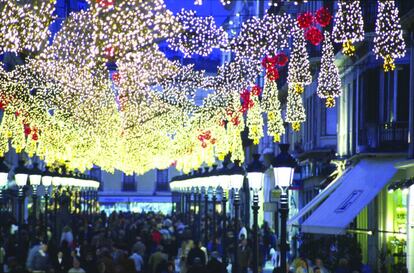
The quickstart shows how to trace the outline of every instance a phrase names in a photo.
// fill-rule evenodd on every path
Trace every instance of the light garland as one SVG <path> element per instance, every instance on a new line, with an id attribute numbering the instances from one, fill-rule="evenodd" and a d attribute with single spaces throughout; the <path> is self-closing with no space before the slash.
<path id="1" fill-rule="evenodd" d="M 293 131 L 299 131 L 302 123 L 306 121 L 306 115 L 301 95 L 297 92 L 295 91 L 295 87 L 289 83 L 287 102 L 286 122 L 291 123 Z"/>
<path id="2" fill-rule="evenodd" d="M 277 85 L 275 81 L 265 80 L 264 88 L 263 93 L 261 105 L 263 111 L 267 113 L 267 131 L 268 135 L 273 137 L 274 142 L 280 142 L 282 136 L 285 132 L 285 130 L 281 113 L 281 107 L 278 95 Z"/>
<path id="3" fill-rule="evenodd" d="M 296 92 L 301 93 L 303 92 L 303 86 L 312 83 L 312 78 L 310 70 L 309 56 L 306 47 L 306 43 L 303 30 L 297 27 L 294 32 L 293 37 L 293 47 L 288 67 L 288 75 L 287 80 L 289 84 L 295 87 Z"/>
<path id="4" fill-rule="evenodd" d="M 383 67 L 385 72 L 395 70 L 395 65 L 394 60 L 403 57 L 406 51 L 406 45 L 403 36 L 403 32 L 401 27 L 398 8 L 396 6 L 394 0 L 388 0 L 386 1 L 378 1 L 378 8 L 375 32 L 373 53 L 374 52 L 377 58 L 381 57 L 384 61 Z"/>
<path id="5" fill-rule="evenodd" d="M 330 34 L 327 30 L 324 35 L 325 39 L 323 44 L 322 53 L 321 66 L 320 73 L 318 79 L 317 95 L 321 98 L 326 99 L 325 107 L 335 107 L 335 98 L 341 96 L 342 92 L 339 71 L 337 67 L 334 62 L 335 58 L 334 57 L 333 46 L 331 40 Z"/>
<path id="6" fill-rule="evenodd" d="M 48 0 L 32 1 L 26 4 L 16 0 L 0 0 L 0 12 L 1 16 L 0 21 L 0 54 L 7 52 L 19 52 L 26 51 L 33 52 L 38 51 L 47 44 L 47 39 L 50 35 L 49 26 L 54 19 L 53 13 L 55 8 L 56 0 Z"/>
<path id="7" fill-rule="evenodd" d="M 354 55 L 356 49 L 355 48 L 354 43 L 364 40 L 364 25 L 360 0 L 346 1 L 348 0 L 339 0 L 338 3 L 338 10 L 335 15 L 333 33 L 334 41 L 338 43 L 343 43 L 343 54 L 350 56 Z"/>

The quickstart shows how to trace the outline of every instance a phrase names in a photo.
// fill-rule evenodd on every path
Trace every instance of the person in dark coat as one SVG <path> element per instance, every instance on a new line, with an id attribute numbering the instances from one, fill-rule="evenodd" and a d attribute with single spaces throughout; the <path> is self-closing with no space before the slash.
<path id="1" fill-rule="evenodd" d="M 248 267 L 250 264 L 252 256 L 252 252 L 250 247 L 247 244 L 247 239 L 243 239 L 240 246 L 239 245 L 238 251 L 239 269 L 241 273 L 247 273 L 248 271 Z"/>
<path id="2" fill-rule="evenodd" d="M 65 273 L 69 270 L 70 266 L 71 268 L 70 263 L 71 265 L 70 260 L 69 258 L 64 256 L 62 251 L 58 251 L 56 258 L 55 256 L 52 262 L 53 262 L 54 273 Z"/>
<path id="3" fill-rule="evenodd" d="M 33 258 L 33 271 L 48 271 L 50 268 L 50 260 L 47 251 L 47 244 L 45 244 L 43 243 L 40 248 L 35 254 Z"/>
<path id="4" fill-rule="evenodd" d="M 201 250 L 200 246 L 200 242 L 196 241 L 195 240 L 193 248 L 189 251 L 187 258 L 187 267 L 189 268 L 195 265 L 195 259 L 199 258 L 201 266 L 205 266 L 206 264 L 206 255 L 203 250 Z"/>
<path id="5" fill-rule="evenodd" d="M 206 267 L 208 273 L 227 273 L 226 267 L 223 262 L 219 260 L 219 253 L 215 251 L 211 253 L 211 258 Z"/>

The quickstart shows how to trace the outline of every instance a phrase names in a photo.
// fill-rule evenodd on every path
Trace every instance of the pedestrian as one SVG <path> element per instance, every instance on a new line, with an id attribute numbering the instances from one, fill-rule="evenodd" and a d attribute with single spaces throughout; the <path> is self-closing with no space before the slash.
<path id="1" fill-rule="evenodd" d="M 225 265 L 220 259 L 220 257 L 219 252 L 215 251 L 211 253 L 211 258 L 210 260 L 207 264 L 206 268 L 209 273 L 227 273 L 227 270 Z"/>
<path id="2" fill-rule="evenodd" d="M 86 273 L 84 269 L 80 267 L 80 263 L 79 259 L 75 257 L 74 259 L 73 257 L 73 267 L 67 272 L 70 273 Z"/>
<path id="3" fill-rule="evenodd" d="M 161 244 L 156 247 L 156 252 L 153 253 L 150 257 L 148 263 L 148 267 L 149 273 L 157 273 L 157 269 L 161 263 L 169 261 L 168 260 L 168 255 L 164 253 L 163 252 L 163 247 Z"/>
<path id="4" fill-rule="evenodd" d="M 193 247 L 189 252 L 187 258 L 187 267 L 190 268 L 195 264 L 195 259 L 198 258 L 199 260 L 200 265 L 205 266 L 206 264 L 206 258 L 205 253 L 200 247 L 200 243 L 199 241 L 195 241 Z"/>
<path id="5" fill-rule="evenodd" d="M 318 258 L 316 258 L 315 261 L 315 265 L 314 272 L 316 267 L 319 268 L 320 272 L 321 273 L 329 273 L 329 271 L 324 265 L 322 259 Z M 314 273 L 316 273 L 315 271 Z"/>
<path id="6" fill-rule="evenodd" d="M 144 262 L 142 257 L 138 252 L 138 250 L 135 250 L 131 256 L 130 255 L 129 259 L 133 260 L 135 268 L 135 272 L 137 273 L 141 273 L 142 271 Z"/>
<path id="7" fill-rule="evenodd" d="M 248 266 L 251 264 L 252 254 L 251 248 L 249 247 L 247 243 L 247 239 L 243 239 L 241 242 L 241 244 L 238 248 L 238 252 L 239 268 L 240 273 L 247 273 L 248 271 Z"/>
<path id="8" fill-rule="evenodd" d="M 32 271 L 38 271 L 47 272 L 50 268 L 50 262 L 49 257 L 47 251 L 48 246 L 44 243 L 42 243 L 39 249 L 34 255 L 32 265 Z"/>

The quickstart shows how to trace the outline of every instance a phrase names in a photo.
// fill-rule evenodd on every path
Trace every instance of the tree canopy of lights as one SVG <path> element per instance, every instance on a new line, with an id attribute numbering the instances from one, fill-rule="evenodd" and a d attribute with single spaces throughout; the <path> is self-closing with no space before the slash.
<path id="1" fill-rule="evenodd" d="M 177 18 L 183 29 L 182 31 L 178 33 L 168 40 L 170 47 L 174 50 L 179 50 L 184 53 L 185 56 L 189 57 L 195 54 L 206 56 L 212 52 L 213 48 L 226 47 L 228 43 L 228 36 L 222 27 L 217 27 L 214 20 L 214 17 L 210 16 L 206 17 L 197 17 L 195 11 L 183 9 L 180 13 L 177 14 Z"/>
<path id="2" fill-rule="evenodd" d="M 287 80 L 289 84 L 293 86 L 296 92 L 301 93 L 303 92 L 303 86 L 312 83 L 312 78 L 310 68 L 309 56 L 306 47 L 306 42 L 303 29 L 296 27 L 293 36 L 293 48 L 291 53 L 290 60 L 288 66 L 288 76 Z"/>
<path id="3" fill-rule="evenodd" d="M 36 1 L 29 5 L 20 5 L 17 1 L 0 1 L 1 12 L 17 11 L 12 17 L 0 19 L 2 52 L 9 51 L 26 53 L 25 63 L 8 72 L 0 68 L 0 110 L 4 112 L 0 125 L 0 155 L 11 149 L 40 157 L 49 165 L 65 161 L 69 169 L 84 170 L 96 165 L 107 171 L 118 169 L 128 173 L 143 173 L 154 168 L 166 168 L 173 165 L 186 173 L 205 164 L 210 165 L 230 153 L 232 160 L 245 161 L 241 134 L 248 126 L 251 139 L 257 144 L 263 135 L 263 111 L 268 115 L 268 133 L 277 141 L 284 132 L 276 83 L 268 79 L 261 103 L 257 87 L 247 105 L 241 105 L 240 92 L 254 85 L 261 72 L 261 60 L 265 55 L 279 60 L 274 65 L 283 66 L 289 60 L 285 54 L 277 55 L 281 50 L 289 48 L 290 38 L 295 38 L 289 65 L 289 92 L 288 119 L 297 127 L 304 121 L 302 101 L 299 93 L 311 80 L 303 30 L 299 30 L 290 15 L 270 15 L 245 21 L 239 34 L 230 42 L 224 30 L 216 25 L 212 17 L 199 17 L 193 12 L 184 10 L 175 16 L 166 7 L 162 0 L 146 1 L 136 0 L 103 1 L 87 0 L 90 9 L 72 13 L 67 17 L 51 43 L 47 44 L 49 36 L 48 26 L 53 18 L 53 1 Z M 234 51 L 235 59 L 219 67 L 215 77 L 195 69 L 193 65 L 183 65 L 166 57 L 158 46 L 163 40 L 186 56 L 199 55 L 208 56 L 214 48 Z M 201 104 L 195 101 L 196 92 L 208 91 Z M 107 63 L 116 64 L 116 71 L 108 71 Z M 243 115 L 247 111 L 246 123 Z"/>
<path id="4" fill-rule="evenodd" d="M 274 142 L 280 142 L 281 137 L 285 132 L 281 111 L 281 107 L 280 102 L 278 96 L 277 83 L 274 81 L 266 80 L 264 87 L 261 105 L 262 109 L 267 115 L 267 131 L 268 135 L 273 137 Z"/>
<path id="5" fill-rule="evenodd" d="M 289 84 L 287 101 L 287 105 L 286 118 L 285 117 L 286 122 L 291 123 L 293 131 L 299 131 L 302 123 L 306 121 L 306 115 L 303 103 L 301 94 L 298 93 L 293 85 Z"/>
<path id="6" fill-rule="evenodd" d="M 338 43 L 343 43 L 343 52 L 345 55 L 352 56 L 355 52 L 355 47 L 353 44 L 356 42 L 362 41 L 364 38 L 364 21 L 363 21 L 361 5 L 359 0 L 347 1 L 349 0 L 339 0 L 338 3 L 338 10 L 335 15 L 333 33 L 334 41 Z"/>
<path id="7" fill-rule="evenodd" d="M 335 98 L 341 96 L 342 92 L 339 71 L 337 67 L 334 62 L 335 61 L 333 47 L 331 40 L 330 33 L 327 31 L 325 31 L 324 36 L 325 38 L 323 43 L 321 65 L 320 73 L 318 78 L 318 82 L 317 93 L 320 98 L 326 99 L 325 107 L 335 107 Z"/>
<path id="8" fill-rule="evenodd" d="M 7 52 L 21 52 L 25 51 L 32 52 L 38 51 L 43 47 L 44 47 L 50 34 L 48 27 L 54 19 L 53 13 L 55 9 L 56 0 L 49 0 L 29 1 L 7 0 L 0 0 L 0 12 L 1 16 L 0 21 L 0 54 Z"/>
<path id="9" fill-rule="evenodd" d="M 376 23 L 373 52 L 374 52 L 377 58 L 381 57 L 384 61 L 383 67 L 385 72 L 390 71 L 395 69 L 395 65 L 394 60 L 402 57 L 405 55 L 406 47 L 401 27 L 398 9 L 395 4 L 395 1 L 391 0 L 385 1 L 378 1 L 378 9 Z"/>

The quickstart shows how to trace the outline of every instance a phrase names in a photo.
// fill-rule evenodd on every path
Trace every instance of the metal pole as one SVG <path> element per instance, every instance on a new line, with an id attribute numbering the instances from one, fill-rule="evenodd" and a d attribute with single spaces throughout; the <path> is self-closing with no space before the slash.
<path id="1" fill-rule="evenodd" d="M 205 231 L 204 238 L 204 242 L 206 247 L 208 243 L 208 189 L 205 189 L 204 196 L 204 202 L 205 200 L 204 209 L 204 233 Z"/>
<path id="2" fill-rule="evenodd" d="M 190 217 L 190 223 L 192 223 L 193 229 L 193 238 L 196 238 L 197 229 L 196 218 L 196 209 L 197 199 L 196 201 L 197 192 L 196 194 L 197 188 L 192 194 L 193 199 L 192 203 L 193 207 L 192 216 L 192 221 Z M 190 197 L 191 199 L 191 195 L 190 193 Z"/>
<path id="3" fill-rule="evenodd" d="M 217 224 L 216 215 L 216 204 L 217 198 L 216 193 L 216 189 L 213 189 L 212 195 L 213 193 L 212 200 L 213 207 L 212 214 L 212 235 L 213 241 L 216 237 Z M 212 242 L 215 244 L 215 241 Z"/>
<path id="4" fill-rule="evenodd" d="M 33 219 L 36 225 L 37 219 L 37 187 L 36 185 L 32 188 L 33 190 L 32 194 L 33 210 Z"/>
<path id="5" fill-rule="evenodd" d="M 409 143 L 408 156 L 409 160 L 414 158 L 414 35 L 412 31 L 410 34 L 410 42 L 411 46 L 410 53 L 410 78 L 409 99 L 409 138 L 410 136 Z"/>
<path id="6" fill-rule="evenodd" d="M 18 257 L 23 258 L 23 251 L 24 253 L 22 238 L 22 231 L 24 220 L 24 199 L 25 199 L 24 195 L 24 191 L 23 187 L 19 187 L 18 190 L 18 244 L 19 246 Z"/>
<path id="7" fill-rule="evenodd" d="M 239 193 L 239 189 L 235 189 L 234 194 L 234 208 L 235 214 L 234 218 L 235 222 L 234 231 L 234 261 L 232 265 L 232 272 L 235 273 L 239 273 L 239 268 L 238 249 L 238 243 L 239 223 L 239 218 L 238 220 L 239 214 L 240 200 Z"/>
<path id="8" fill-rule="evenodd" d="M 53 234 L 55 237 L 56 242 L 59 242 L 59 240 L 57 232 L 57 217 L 58 211 L 57 213 L 58 199 L 58 193 L 59 189 L 55 189 L 54 198 L 54 225 Z"/>
<path id="9" fill-rule="evenodd" d="M 227 198 L 227 194 L 226 190 L 223 189 L 222 198 L 222 208 L 223 226 L 222 237 L 223 255 L 223 261 L 224 265 L 227 265 L 227 248 L 226 250 L 227 244 L 227 215 L 226 208 Z"/>
<path id="10" fill-rule="evenodd" d="M 45 237 L 47 240 L 47 236 L 48 220 L 48 208 L 49 200 L 48 187 L 46 187 L 45 190 L 46 191 L 45 194 L 44 198 L 45 198 L 44 216 L 44 221 L 45 233 Z"/>
<path id="11" fill-rule="evenodd" d="M 198 207 L 197 216 L 197 237 L 200 242 L 201 236 L 201 220 L 202 216 L 201 207 L 201 198 L 202 200 L 201 193 L 201 189 L 199 189 L 197 195 L 197 209 Z"/>
<path id="12" fill-rule="evenodd" d="M 253 213 L 253 273 L 258 273 L 258 264 L 259 266 L 258 259 L 258 212 L 260 207 L 259 206 L 259 199 L 258 195 L 257 190 L 254 190 L 253 197 L 253 203 L 252 207 Z"/>
<path id="13" fill-rule="evenodd" d="M 281 209 L 280 207 L 281 223 L 281 235 L 280 239 L 281 259 L 281 265 L 282 273 L 287 273 L 287 243 L 286 245 L 287 237 L 287 218 L 289 209 L 288 206 L 288 196 L 287 192 L 282 192 L 282 194 L 280 200 Z"/>

